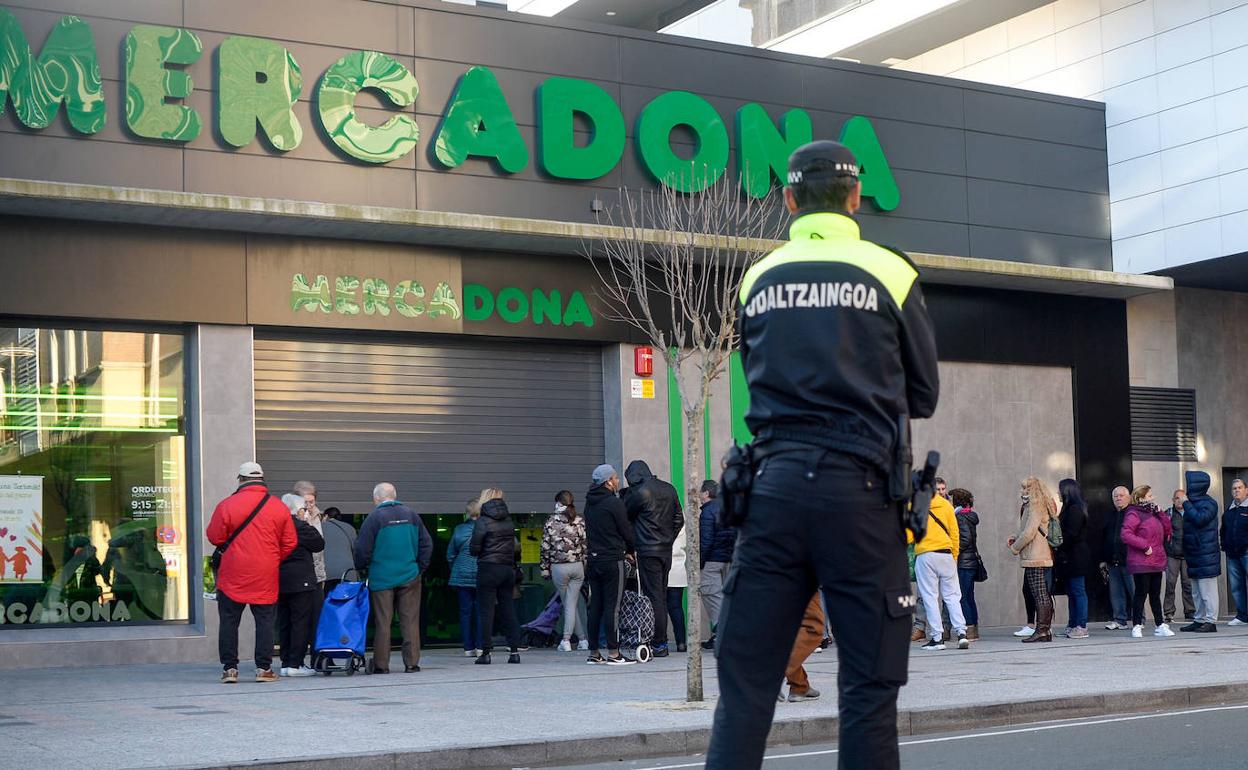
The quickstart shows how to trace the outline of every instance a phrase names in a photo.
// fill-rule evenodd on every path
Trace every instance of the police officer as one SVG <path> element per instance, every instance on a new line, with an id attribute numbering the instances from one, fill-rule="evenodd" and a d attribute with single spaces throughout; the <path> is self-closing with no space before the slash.
<path id="1" fill-rule="evenodd" d="M 740 293 L 741 356 L 751 399 L 746 421 L 755 435 L 753 482 L 720 617 L 717 657 L 720 692 L 707 768 L 759 768 L 790 651 L 805 608 L 817 586 L 822 586 L 839 656 L 840 768 L 899 768 L 896 722 L 896 697 L 907 676 L 912 599 L 906 561 L 906 539 L 898 504 L 890 493 L 889 475 L 898 464 L 899 441 L 908 445 L 908 418 L 928 418 L 937 406 L 938 378 L 934 334 L 913 263 L 904 255 L 861 239 L 854 213 L 862 205 L 859 166 L 850 150 L 837 142 L 817 141 L 798 148 L 791 156 L 784 203 L 794 216 L 789 241 L 747 271 Z"/>

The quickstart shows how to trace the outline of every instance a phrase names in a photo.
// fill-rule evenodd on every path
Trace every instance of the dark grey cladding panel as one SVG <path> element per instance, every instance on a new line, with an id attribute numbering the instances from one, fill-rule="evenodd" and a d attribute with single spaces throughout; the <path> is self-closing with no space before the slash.
<path id="1" fill-rule="evenodd" d="M 0 176 L 58 182 L 168 190 L 181 190 L 183 183 L 182 151 L 174 147 L 98 141 L 90 139 L 43 136 L 30 132 L 0 131 Z"/>
<path id="2" fill-rule="evenodd" d="M 666 90 L 687 90 L 706 96 L 728 97 L 739 102 L 752 101 L 798 105 L 803 103 L 802 66 L 796 62 L 762 58 L 754 55 L 641 39 L 621 38 L 621 82 L 637 85 L 661 85 Z"/>
<path id="3" fill-rule="evenodd" d="M 1091 238 L 1109 239 L 1109 208 L 1107 196 L 977 179 L 967 179 L 970 224 L 1028 230 Z"/>
<path id="4" fill-rule="evenodd" d="M 595 198 L 606 200 L 615 194 L 615 188 L 592 187 L 585 184 L 557 184 L 512 178 L 482 178 L 454 172 L 417 172 L 417 186 L 421 210 L 446 211 L 532 218 L 546 218 L 567 221 L 594 222 L 591 204 Z"/>
<path id="5" fill-rule="evenodd" d="M 847 111 L 873 118 L 887 118 L 958 128 L 964 126 L 962 89 L 954 86 L 883 74 L 873 74 L 862 69 L 843 69 L 825 66 L 804 67 L 805 89 L 805 104 L 810 108 L 836 112 Z"/>
<path id="6" fill-rule="evenodd" d="M 967 89 L 965 93 L 966 107 L 966 126 L 968 130 L 1014 136 L 1105 150 L 1106 138 L 1103 108 L 1073 104 L 1044 98 Z"/>
<path id="7" fill-rule="evenodd" d="M 967 131 L 965 135 L 966 149 L 966 174 L 974 178 L 1003 181 L 1107 195 L 1109 191 L 1105 151 L 1101 150 L 1021 138 Z"/>
<path id="8" fill-rule="evenodd" d="M 287 41 L 293 40 L 330 46 L 341 46 L 351 50 L 376 50 L 389 53 L 412 53 L 403 43 L 410 43 L 410 37 L 399 30 L 412 24 L 412 9 L 378 2 L 359 2 L 355 0 L 185 0 L 185 24 L 190 28 Z"/>
<path id="9" fill-rule="evenodd" d="M 859 211 L 858 217 L 863 237 L 873 241 L 906 251 L 953 255 L 966 255 L 971 252 L 967 225 L 923 220 L 917 220 L 893 216 L 883 216 L 869 211 Z"/>
<path id="10" fill-rule="evenodd" d="M 595 80 L 619 80 L 619 61 L 620 39 L 613 35 L 587 32 L 527 22 L 522 15 L 505 19 L 456 13 L 449 4 L 447 10 L 417 9 L 415 13 L 415 52 L 416 56 L 495 67 L 504 67 Z"/>
<path id="11" fill-rule="evenodd" d="M 970 226 L 970 255 L 979 258 L 993 259 L 1068 267 L 1108 270 L 1112 269 L 1112 257 L 1110 241 L 1101 239 L 1079 237 L 1011 229 Z"/>
<path id="12" fill-rule="evenodd" d="M 872 121 L 881 145 L 892 168 L 958 175 L 967 175 L 967 153 L 963 131 L 953 128 L 884 119 L 877 119 Z M 839 130 L 829 135 L 834 138 L 839 135 Z"/>
<path id="13" fill-rule="evenodd" d="M 968 181 L 965 177 L 912 171 L 894 168 L 894 176 L 902 193 L 901 203 L 895 212 L 908 218 L 953 223 L 967 223 L 969 218 L 967 190 Z M 865 207 L 869 208 L 873 205 L 867 200 Z"/>
<path id="14" fill-rule="evenodd" d="M 123 20 L 132 24 L 138 23 L 178 27 L 183 25 L 183 0 L 6 0 L 3 6 L 11 10 L 24 9 L 39 10 L 62 15 L 101 17 Z"/>

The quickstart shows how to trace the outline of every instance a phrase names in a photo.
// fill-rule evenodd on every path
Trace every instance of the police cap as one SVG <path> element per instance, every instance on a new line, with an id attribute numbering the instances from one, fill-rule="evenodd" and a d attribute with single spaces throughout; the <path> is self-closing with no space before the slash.
<path id="1" fill-rule="evenodd" d="M 849 148 L 838 142 L 827 140 L 819 140 L 803 145 L 793 152 L 789 158 L 787 184 L 791 186 L 798 185 L 808 180 L 838 177 L 847 177 L 858 178 L 860 171 L 858 162 Z"/>

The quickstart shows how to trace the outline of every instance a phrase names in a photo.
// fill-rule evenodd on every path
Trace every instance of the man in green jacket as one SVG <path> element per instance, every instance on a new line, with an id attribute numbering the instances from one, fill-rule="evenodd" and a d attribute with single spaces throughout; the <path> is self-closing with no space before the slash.
<path id="1" fill-rule="evenodd" d="M 359 570 L 367 569 L 370 594 L 370 607 L 374 622 L 374 655 L 369 667 L 372 673 L 383 674 L 389 673 L 391 645 L 391 624 L 396 603 L 403 642 L 402 653 L 406 673 L 419 672 L 420 646 L 419 628 L 421 597 L 421 576 L 431 562 L 432 538 L 418 515 L 397 500 L 397 493 L 393 483 L 381 482 L 374 488 L 373 497 L 375 508 L 362 525 L 355 548 L 355 565 Z"/>

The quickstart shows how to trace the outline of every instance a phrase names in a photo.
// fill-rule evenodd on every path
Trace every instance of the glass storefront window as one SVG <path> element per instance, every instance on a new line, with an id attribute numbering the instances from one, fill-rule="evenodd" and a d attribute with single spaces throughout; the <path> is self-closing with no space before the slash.
<path id="1" fill-rule="evenodd" d="M 183 356 L 183 336 L 140 332 L 37 328 L 0 325 L 0 622 L 5 628 L 189 620 Z"/>

